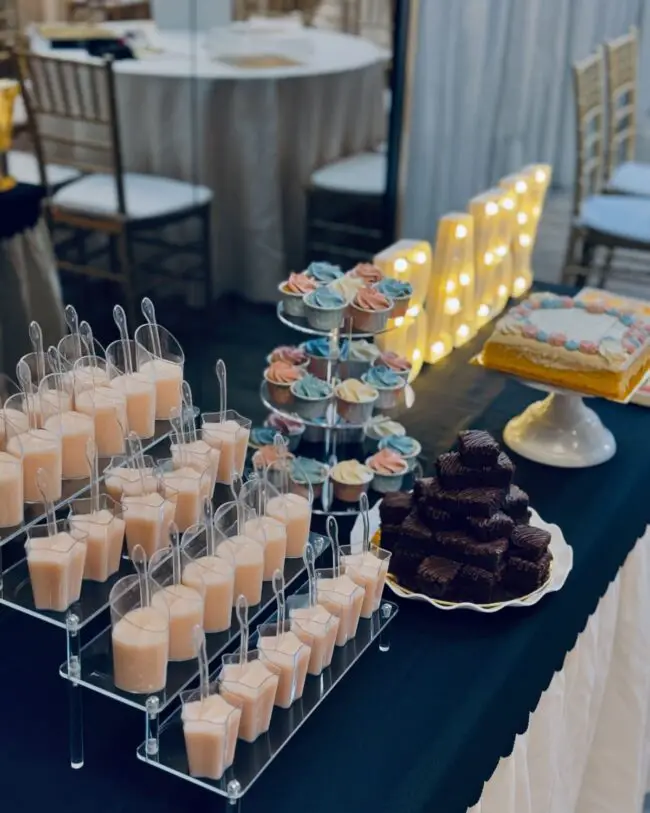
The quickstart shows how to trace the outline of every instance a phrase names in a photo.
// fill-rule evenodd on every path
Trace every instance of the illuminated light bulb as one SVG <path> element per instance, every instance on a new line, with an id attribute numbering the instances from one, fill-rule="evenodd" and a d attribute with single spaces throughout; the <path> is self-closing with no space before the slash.
<path id="1" fill-rule="evenodd" d="M 432 354 L 436 357 L 441 356 L 445 351 L 445 347 L 443 342 L 437 341 L 431 345 L 430 349 Z"/>
<path id="2" fill-rule="evenodd" d="M 454 292 L 456 287 L 455 281 L 450 279 L 446 283 L 445 287 L 446 293 L 450 294 Z"/>
<path id="3" fill-rule="evenodd" d="M 510 198 L 505 198 L 502 202 L 502 206 L 507 210 L 512 210 L 514 207 L 514 201 Z"/>
<path id="4" fill-rule="evenodd" d="M 513 286 L 514 293 L 517 295 L 521 294 L 525 292 L 527 286 L 526 279 L 522 277 L 519 277 L 515 279 Z"/>
<path id="5" fill-rule="evenodd" d="M 399 273 L 400 272 L 405 272 L 408 268 L 408 261 L 403 258 L 398 258 L 394 263 L 394 270 Z"/>
<path id="6" fill-rule="evenodd" d="M 420 310 L 420 306 L 411 306 L 407 311 L 407 316 L 412 317 L 416 317 L 418 314 Z"/>
<path id="7" fill-rule="evenodd" d="M 541 213 L 541 210 L 540 206 L 535 205 L 532 209 L 532 213 L 534 217 L 539 217 Z"/>
<path id="8" fill-rule="evenodd" d="M 495 253 L 500 257 L 504 257 L 508 254 L 508 249 L 507 245 L 501 245 L 495 249 Z"/>
<path id="9" fill-rule="evenodd" d="M 488 202 L 485 207 L 485 213 L 488 217 L 494 215 L 498 213 L 498 205 L 494 202 Z"/>
<path id="10" fill-rule="evenodd" d="M 414 259 L 416 263 L 421 264 L 425 264 L 427 260 L 427 256 L 426 252 L 422 251 L 418 251 L 415 255 Z"/>
<path id="11" fill-rule="evenodd" d="M 481 304 L 478 309 L 476 314 L 480 317 L 484 318 L 489 316 L 490 310 L 488 305 L 486 304 Z"/>
<path id="12" fill-rule="evenodd" d="M 490 253 L 489 251 L 485 253 L 484 257 L 484 261 L 485 265 L 489 265 L 488 266 L 492 264 L 494 260 L 494 256 L 491 251 Z"/>
<path id="13" fill-rule="evenodd" d="M 515 186 L 515 190 L 518 194 L 522 194 L 526 192 L 528 187 L 527 186 L 526 182 L 524 180 L 520 180 L 516 182 Z"/>
<path id="14" fill-rule="evenodd" d="M 462 339 L 468 338 L 470 333 L 470 327 L 466 324 L 461 324 L 457 330 L 457 336 Z"/>
<path id="15" fill-rule="evenodd" d="M 546 175 L 545 171 L 541 170 L 537 170 L 534 175 L 535 181 L 540 184 L 546 181 Z"/>
<path id="16" fill-rule="evenodd" d="M 469 285 L 471 281 L 471 278 L 469 274 L 465 273 L 461 273 L 459 276 L 459 281 L 460 285 L 465 287 Z"/>
<path id="17" fill-rule="evenodd" d="M 529 247 L 531 244 L 531 239 L 530 235 L 526 234 L 522 234 L 519 238 L 519 244 L 523 247 Z"/>
<path id="18" fill-rule="evenodd" d="M 400 316 L 401 317 L 398 317 L 394 320 L 395 324 L 396 327 L 400 327 L 403 325 L 404 321 L 404 317 Z"/>
<path id="19" fill-rule="evenodd" d="M 460 310 L 461 304 L 459 299 L 455 297 L 451 297 L 446 300 L 445 305 L 445 312 L 449 315 L 453 315 L 457 314 Z"/>
<path id="20" fill-rule="evenodd" d="M 508 290 L 506 286 L 502 284 L 498 288 L 498 295 L 501 297 L 507 296 Z"/>
<path id="21" fill-rule="evenodd" d="M 525 225 L 528 221 L 528 216 L 523 212 L 519 212 L 517 215 L 517 221 L 519 225 Z"/>
<path id="22" fill-rule="evenodd" d="M 413 351 L 412 358 L 415 362 L 421 358 L 421 351 L 417 348 Z"/>
<path id="23" fill-rule="evenodd" d="M 456 226 L 455 233 L 455 237 L 458 239 L 462 239 L 466 237 L 468 233 L 467 229 L 464 225 L 460 224 Z"/>

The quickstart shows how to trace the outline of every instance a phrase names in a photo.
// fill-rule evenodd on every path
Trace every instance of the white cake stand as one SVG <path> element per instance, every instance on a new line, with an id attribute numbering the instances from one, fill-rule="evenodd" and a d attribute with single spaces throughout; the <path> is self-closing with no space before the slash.
<path id="1" fill-rule="evenodd" d="M 616 442 L 611 432 L 605 427 L 596 413 L 584 404 L 583 399 L 590 396 L 525 380 L 517 379 L 528 386 L 549 393 L 548 397 L 529 406 L 518 416 L 509 421 L 504 430 L 504 440 L 508 447 L 523 457 L 536 462 L 562 468 L 584 468 L 599 465 L 611 459 L 616 452 Z"/>

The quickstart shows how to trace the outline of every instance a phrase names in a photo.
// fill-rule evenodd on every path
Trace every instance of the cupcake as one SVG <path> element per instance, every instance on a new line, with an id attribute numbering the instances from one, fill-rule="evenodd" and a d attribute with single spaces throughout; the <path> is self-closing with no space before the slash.
<path id="1" fill-rule="evenodd" d="M 350 310 L 353 326 L 358 332 L 374 333 L 382 331 L 386 325 L 393 308 L 393 301 L 372 287 L 363 287 L 356 295 L 350 306 Z"/>
<path id="2" fill-rule="evenodd" d="M 339 328 L 342 323 L 344 312 L 347 306 L 347 302 L 342 295 L 326 287 L 322 287 L 307 294 L 303 301 L 308 325 L 317 330 L 329 331 Z"/>
<path id="3" fill-rule="evenodd" d="M 289 451 L 294 452 L 298 446 L 306 428 L 304 423 L 296 415 L 295 419 L 272 413 L 265 419 L 264 428 L 271 428 L 276 432 L 280 432 L 284 437 L 288 438 L 289 444 Z"/>
<path id="4" fill-rule="evenodd" d="M 364 339 L 344 343 L 341 353 L 341 367 L 340 374 L 342 378 L 359 378 L 364 374 L 380 355 L 380 350 L 376 345 Z"/>
<path id="5" fill-rule="evenodd" d="M 379 440 L 393 435 L 402 437 L 406 435 L 406 430 L 404 426 L 385 415 L 380 414 L 370 419 L 364 428 L 364 438 L 363 443 L 364 449 L 368 455 L 377 451 Z"/>
<path id="6" fill-rule="evenodd" d="M 409 359 L 391 351 L 383 352 L 374 362 L 374 366 L 383 366 L 402 376 L 407 382 L 413 365 Z"/>
<path id="7" fill-rule="evenodd" d="M 291 392 L 295 400 L 295 410 L 301 417 L 312 421 L 325 416 L 330 401 L 332 397 L 332 388 L 328 383 L 310 374 L 306 374 L 291 385 Z"/>
<path id="8" fill-rule="evenodd" d="M 308 498 L 308 485 L 311 485 L 314 499 L 321 496 L 323 484 L 327 480 L 329 473 L 329 467 L 325 464 L 315 459 L 299 457 L 293 460 L 291 465 L 290 476 L 292 482 L 294 486 L 292 490 Z"/>
<path id="9" fill-rule="evenodd" d="M 334 391 L 337 401 L 337 412 L 342 418 L 350 423 L 363 424 L 371 417 L 374 406 L 380 395 L 376 388 L 356 379 L 347 379 L 337 385 Z"/>
<path id="10" fill-rule="evenodd" d="M 288 346 L 279 346 L 272 351 L 267 357 L 267 362 L 269 365 L 275 362 L 281 361 L 291 365 L 306 368 L 309 362 L 308 356 L 302 347 Z"/>
<path id="11" fill-rule="evenodd" d="M 306 372 L 302 369 L 282 361 L 278 361 L 271 364 L 264 372 L 264 377 L 267 383 L 270 400 L 276 405 L 282 407 L 289 405 L 293 402 L 293 397 L 291 393 L 291 385 L 302 377 Z"/>
<path id="12" fill-rule="evenodd" d="M 305 271 L 304 274 L 315 281 L 318 285 L 326 285 L 342 277 L 343 273 L 340 267 L 326 262 L 312 262 Z"/>
<path id="13" fill-rule="evenodd" d="M 409 471 L 409 465 L 407 461 L 397 453 L 386 448 L 384 448 L 366 460 L 366 466 L 372 470 L 374 474 L 374 478 L 372 482 L 372 486 L 375 491 L 382 493 L 401 490 L 404 475 Z"/>
<path id="14" fill-rule="evenodd" d="M 390 436 L 379 441 L 379 450 L 386 449 L 395 452 L 405 459 L 409 466 L 409 471 L 413 470 L 418 456 L 421 452 L 421 444 L 414 438 L 407 436 Z"/>
<path id="15" fill-rule="evenodd" d="M 305 274 L 291 273 L 288 279 L 280 283 L 278 287 L 282 299 L 284 311 L 288 315 L 296 317 L 303 317 L 305 314 L 303 302 L 303 298 L 305 294 L 316 289 L 318 285 L 316 281 Z"/>
<path id="16" fill-rule="evenodd" d="M 363 279 L 346 275 L 338 279 L 328 285 L 329 289 L 333 290 L 342 295 L 349 304 L 352 301 L 358 292 L 365 284 Z"/>
<path id="17" fill-rule="evenodd" d="M 273 445 L 276 434 L 280 433 L 284 439 L 287 436 L 281 431 L 268 426 L 264 426 L 262 427 L 252 427 L 250 432 L 249 441 L 249 446 L 254 449 L 259 449 L 268 445 Z"/>
<path id="18" fill-rule="evenodd" d="M 378 267 L 371 263 L 359 263 L 347 273 L 349 277 L 362 279 L 365 286 L 370 286 L 379 282 L 385 278 L 382 272 Z"/>
<path id="19" fill-rule="evenodd" d="M 252 458 L 253 467 L 257 468 L 266 467 L 275 463 L 281 459 L 293 459 L 294 455 L 285 448 L 277 446 L 273 444 L 263 446 L 255 452 Z"/>
<path id="20" fill-rule="evenodd" d="M 320 378 L 328 380 L 328 366 L 332 367 L 339 361 L 339 352 L 337 344 L 332 345 L 329 339 L 325 338 L 320 338 L 316 339 L 312 339 L 302 343 L 299 347 L 306 353 L 308 360 L 308 369 L 310 373 Z"/>
<path id="21" fill-rule="evenodd" d="M 408 282 L 390 278 L 385 278 L 378 282 L 373 287 L 380 292 L 394 301 L 394 306 L 391 318 L 396 318 L 405 316 L 413 293 L 412 285 Z"/>
<path id="22" fill-rule="evenodd" d="M 345 502 L 357 503 L 362 493 L 367 492 L 370 483 L 373 479 L 374 473 L 369 467 L 353 459 L 339 462 L 330 471 L 330 478 L 333 484 L 334 497 Z"/>
<path id="23" fill-rule="evenodd" d="M 406 381 L 403 376 L 389 369 L 388 367 L 380 365 L 371 367 L 369 371 L 362 377 L 362 381 L 376 388 L 379 393 L 377 407 L 383 409 L 392 409 L 398 405 L 402 392 L 406 385 Z"/>

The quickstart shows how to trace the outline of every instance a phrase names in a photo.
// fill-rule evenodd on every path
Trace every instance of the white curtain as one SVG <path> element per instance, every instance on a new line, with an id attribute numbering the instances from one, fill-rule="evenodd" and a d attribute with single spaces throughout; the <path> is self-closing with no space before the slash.
<path id="1" fill-rule="evenodd" d="M 650 42 L 650 0 L 461 0 L 420 0 L 418 37 L 409 143 L 408 179 L 402 230 L 405 237 L 433 240 L 438 218 L 450 210 L 465 210 L 468 199 L 493 185 L 500 177 L 530 162 L 548 162 L 554 166 L 554 186 L 572 187 L 575 152 L 571 73 L 571 63 L 587 56 L 600 43 L 626 32 L 631 24 L 644 25 L 641 36 Z M 649 126 L 650 90 L 641 93 L 640 130 Z M 640 65 L 650 65 L 650 56 L 645 48 Z M 641 84 L 650 82 L 650 72 L 640 73 Z"/>

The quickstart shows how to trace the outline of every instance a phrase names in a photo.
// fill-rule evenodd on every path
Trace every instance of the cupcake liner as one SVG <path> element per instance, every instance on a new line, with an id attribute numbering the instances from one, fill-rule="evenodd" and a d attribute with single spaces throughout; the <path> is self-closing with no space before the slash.
<path id="1" fill-rule="evenodd" d="M 346 306 L 342 306 L 337 308 L 325 309 L 315 307 L 306 302 L 303 302 L 305 314 L 309 326 L 317 330 L 330 331 L 341 327 L 343 316 Z"/>
<path id="2" fill-rule="evenodd" d="M 285 314 L 295 317 L 305 317 L 305 310 L 303 300 L 303 294 L 292 293 L 284 291 L 282 286 L 286 283 L 282 282 L 278 287 L 281 297 Z"/>
<path id="3" fill-rule="evenodd" d="M 291 391 L 291 384 L 280 384 L 272 382 L 265 378 L 270 400 L 273 404 L 280 407 L 284 407 L 292 405 L 295 399 L 293 394 Z"/>
<path id="4" fill-rule="evenodd" d="M 394 319 L 406 316 L 409 305 L 411 299 L 411 295 L 401 297 L 395 297 L 393 310 L 391 316 Z"/>
<path id="5" fill-rule="evenodd" d="M 333 488 L 334 497 L 344 502 L 354 503 L 358 502 L 362 493 L 366 493 L 368 491 L 371 481 L 360 484 L 349 484 L 340 482 L 331 477 Z"/>
<path id="6" fill-rule="evenodd" d="M 364 310 L 351 303 L 349 309 L 354 329 L 360 332 L 371 333 L 376 333 L 385 329 L 389 318 L 393 309 L 393 305 L 383 310 Z"/>
<path id="7" fill-rule="evenodd" d="M 354 402 L 348 401 L 336 395 L 337 411 L 341 418 L 352 424 L 364 424 L 372 415 L 377 398 L 367 402 Z"/>
<path id="8" fill-rule="evenodd" d="M 325 417 L 331 399 L 331 395 L 324 398 L 314 399 L 305 398 L 291 393 L 294 399 L 293 406 L 297 414 L 301 417 L 307 420 L 316 420 Z"/>

